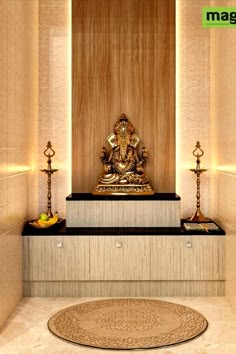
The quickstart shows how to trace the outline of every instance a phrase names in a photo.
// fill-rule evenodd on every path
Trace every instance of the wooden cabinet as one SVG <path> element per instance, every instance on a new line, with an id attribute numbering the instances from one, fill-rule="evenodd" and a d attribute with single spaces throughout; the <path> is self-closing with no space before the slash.
<path id="1" fill-rule="evenodd" d="M 151 280 L 224 280 L 224 238 L 216 236 L 166 236 L 151 237 Z"/>
<path id="2" fill-rule="evenodd" d="M 90 236 L 90 280 L 150 280 L 150 236 Z"/>
<path id="3" fill-rule="evenodd" d="M 31 280 L 97 280 L 102 281 L 115 280 L 224 280 L 224 237 L 214 236 L 125 236 L 24 236 L 24 280 Z"/>
<path id="4" fill-rule="evenodd" d="M 89 280 L 89 237 L 85 236 L 24 236 L 24 280 L 45 281 L 54 280 L 52 281 L 73 280 Z"/>
<path id="5" fill-rule="evenodd" d="M 64 236 L 24 236 L 24 296 L 219 296 L 224 296 L 224 236 L 172 236 L 168 235 L 164 236 L 159 235 L 141 236 L 114 235 L 110 236 Z"/>

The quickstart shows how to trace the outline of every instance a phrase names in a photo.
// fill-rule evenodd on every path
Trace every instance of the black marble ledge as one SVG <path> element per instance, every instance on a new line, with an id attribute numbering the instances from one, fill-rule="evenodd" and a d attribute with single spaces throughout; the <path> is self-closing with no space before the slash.
<path id="1" fill-rule="evenodd" d="M 94 235 L 109 236 L 115 236 L 124 235 L 133 236 L 140 235 L 144 236 L 153 235 L 153 236 L 158 235 L 173 236 L 177 235 L 182 236 L 190 235 L 207 236 L 205 235 L 212 236 L 210 235 L 216 236 L 225 234 L 224 230 L 220 229 L 217 231 L 212 232 L 200 231 L 202 232 L 194 231 L 186 231 L 181 227 L 91 227 L 87 228 L 83 227 L 76 227 L 66 228 L 66 220 L 64 220 L 59 224 L 46 229 L 39 229 L 35 228 L 27 223 L 24 227 L 22 234 L 24 236 L 83 236 L 90 236 Z"/>
<path id="2" fill-rule="evenodd" d="M 175 193 L 155 193 L 152 195 L 94 195 L 90 193 L 73 193 L 66 197 L 67 202 L 68 201 L 79 201 L 84 200 L 89 201 L 87 200 L 95 201 L 99 200 L 110 201 L 117 200 L 115 201 L 124 200 L 155 200 L 178 201 L 182 198 Z"/>

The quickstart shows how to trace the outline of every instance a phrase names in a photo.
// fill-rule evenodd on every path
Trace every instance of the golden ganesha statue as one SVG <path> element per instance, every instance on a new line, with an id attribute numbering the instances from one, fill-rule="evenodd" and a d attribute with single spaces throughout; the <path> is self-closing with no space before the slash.
<path id="1" fill-rule="evenodd" d="M 128 119 L 125 114 L 122 114 L 114 127 L 114 132 L 107 137 L 107 140 L 111 147 L 111 150 L 108 154 L 105 147 L 102 148 L 100 158 L 104 167 L 104 173 L 100 176 L 99 181 L 92 194 L 111 194 L 122 195 L 127 194 L 131 195 L 150 194 L 155 194 L 144 171 L 144 166 L 147 160 L 147 151 L 145 147 L 143 147 L 140 156 L 136 148 L 140 140 L 138 136 L 134 132 L 134 127 Z"/>

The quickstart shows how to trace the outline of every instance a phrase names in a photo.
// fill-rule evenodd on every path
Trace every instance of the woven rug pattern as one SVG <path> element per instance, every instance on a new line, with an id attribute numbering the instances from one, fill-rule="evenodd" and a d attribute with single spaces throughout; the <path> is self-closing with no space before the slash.
<path id="1" fill-rule="evenodd" d="M 177 344 L 192 339 L 205 331 L 208 324 L 204 316 L 195 310 L 185 306 L 160 300 L 138 299 L 125 298 L 123 299 L 114 299 L 86 302 L 63 309 L 51 317 L 48 322 L 49 330 L 58 337 L 67 341 L 87 346 L 106 349 L 140 349 L 155 348 Z"/>

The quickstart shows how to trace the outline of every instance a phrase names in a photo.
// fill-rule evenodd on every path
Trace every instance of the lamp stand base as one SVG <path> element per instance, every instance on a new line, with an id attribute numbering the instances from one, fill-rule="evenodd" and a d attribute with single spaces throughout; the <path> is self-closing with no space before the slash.
<path id="1" fill-rule="evenodd" d="M 211 220 L 211 219 L 205 217 L 200 210 L 198 210 L 191 216 L 193 217 L 188 218 L 189 221 L 196 222 L 207 222 Z"/>

